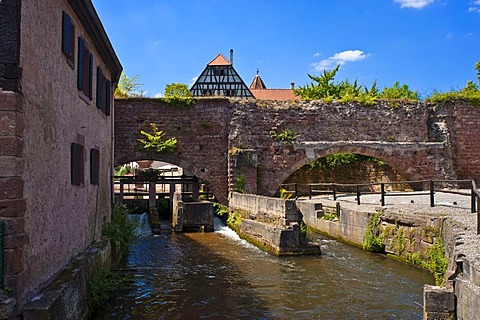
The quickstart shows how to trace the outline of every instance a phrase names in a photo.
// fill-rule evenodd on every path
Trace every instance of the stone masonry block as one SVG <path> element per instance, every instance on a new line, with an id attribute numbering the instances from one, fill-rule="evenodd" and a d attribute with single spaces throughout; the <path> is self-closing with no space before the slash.
<path id="1" fill-rule="evenodd" d="M 455 297 L 453 289 L 448 289 L 444 287 L 441 287 L 429 285 L 425 285 L 424 290 L 424 310 L 426 314 L 433 313 L 453 313 L 455 310 Z"/>
<path id="2" fill-rule="evenodd" d="M 21 113 L 13 111 L 0 111 L 0 136 L 22 136 L 23 134 L 25 124 L 24 123 L 24 117 Z"/>
<path id="3" fill-rule="evenodd" d="M 5 268 L 6 274 L 17 274 L 23 271 L 24 269 L 24 264 L 23 249 L 6 249 L 5 252 Z"/>
<path id="4" fill-rule="evenodd" d="M 23 106 L 22 102 L 21 97 L 19 94 L 9 91 L 2 91 L 0 86 L 0 111 L 21 111 L 23 110 Z"/>
<path id="5" fill-rule="evenodd" d="M 26 201 L 23 199 L 18 199 L 14 200 L 0 200 L 0 217 L 23 217 L 25 213 L 26 207 Z"/>
<path id="6" fill-rule="evenodd" d="M 15 199 L 22 198 L 23 194 L 23 180 L 20 178 L 0 178 L 0 199 Z"/>
<path id="7" fill-rule="evenodd" d="M 26 234 L 15 234 L 13 235 L 6 235 L 4 241 L 4 248 L 7 249 L 12 249 L 10 250 L 22 248 L 27 243 L 29 238 Z"/>
<path id="8" fill-rule="evenodd" d="M 5 177 L 17 177 L 22 175 L 23 173 L 23 160 L 22 158 L 14 157 L 0 157 L 0 178 Z"/>
<path id="9" fill-rule="evenodd" d="M 0 136 L 0 156 L 22 156 L 23 154 L 23 149 L 24 143 L 23 139 L 19 137 L 9 136 Z"/>

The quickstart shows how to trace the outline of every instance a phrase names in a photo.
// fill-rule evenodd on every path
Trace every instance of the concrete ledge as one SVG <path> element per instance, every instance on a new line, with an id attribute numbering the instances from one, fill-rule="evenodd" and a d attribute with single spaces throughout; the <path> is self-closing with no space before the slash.
<path id="1" fill-rule="evenodd" d="M 72 266 L 60 273 L 53 282 L 53 283 L 32 299 L 25 307 L 23 315 L 23 320 L 42 319 L 87 319 L 88 314 L 87 295 L 87 280 L 100 272 L 104 269 L 111 266 L 112 258 L 112 247 L 109 240 L 101 240 L 95 244 L 82 255 L 76 258 Z"/>

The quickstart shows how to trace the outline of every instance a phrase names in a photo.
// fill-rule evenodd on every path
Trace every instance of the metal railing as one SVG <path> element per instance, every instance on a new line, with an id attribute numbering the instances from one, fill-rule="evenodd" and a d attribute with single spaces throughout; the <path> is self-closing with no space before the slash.
<path id="1" fill-rule="evenodd" d="M 316 195 L 332 195 L 334 200 L 338 199 L 340 192 L 342 195 L 355 194 L 356 196 L 357 205 L 361 205 L 361 196 L 368 194 L 380 194 L 381 207 L 386 205 L 386 197 L 391 196 L 404 196 L 429 195 L 430 203 L 430 207 L 435 207 L 435 195 L 436 191 L 466 196 L 471 197 L 471 213 L 477 213 L 477 234 L 480 234 L 480 200 L 480 193 L 476 185 L 474 180 L 418 180 L 416 181 L 404 181 L 373 183 L 353 184 L 335 183 L 322 183 L 300 184 L 294 183 L 281 185 L 284 194 L 289 194 L 295 198 L 300 195 L 299 190 L 301 186 L 307 188 L 307 195 L 309 199 Z M 386 186 L 405 184 L 420 186 L 428 186 L 426 190 L 420 191 L 386 192 Z M 440 184 L 452 186 L 463 184 L 469 184 L 470 192 L 463 192 L 458 190 L 444 189 L 435 189 L 436 185 Z M 361 191 L 364 187 L 380 186 L 380 192 L 370 191 Z M 340 190 L 350 190 L 347 192 Z"/>

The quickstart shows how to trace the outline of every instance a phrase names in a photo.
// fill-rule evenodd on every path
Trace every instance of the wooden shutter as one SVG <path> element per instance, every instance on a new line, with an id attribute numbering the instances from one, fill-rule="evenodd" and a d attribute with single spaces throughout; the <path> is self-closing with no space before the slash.
<path id="1" fill-rule="evenodd" d="M 84 179 L 84 170 L 83 151 L 84 149 L 82 145 L 76 143 L 72 143 L 71 146 L 71 184 L 76 185 L 80 185 L 83 183 Z"/>
<path id="2" fill-rule="evenodd" d="M 92 90 L 93 74 L 93 54 L 91 53 L 89 53 L 89 57 L 88 74 L 88 94 L 87 94 L 90 100 L 94 99 L 93 98 Z"/>
<path id="3" fill-rule="evenodd" d="M 72 54 L 71 40 L 71 29 L 72 25 L 70 16 L 65 12 L 63 10 L 62 17 L 62 52 L 68 56 L 69 58 Z"/>
<path id="4" fill-rule="evenodd" d="M 102 108 L 103 98 L 103 79 L 104 77 L 101 69 L 98 65 L 97 67 L 97 72 L 96 95 L 96 104 L 97 108 L 101 109 Z"/>
<path id="5" fill-rule="evenodd" d="M 78 89 L 83 91 L 84 87 L 85 67 L 85 45 L 84 41 L 80 36 L 78 39 L 78 68 L 77 81 L 77 85 Z"/>
<path id="6" fill-rule="evenodd" d="M 90 183 L 93 184 L 99 184 L 100 166 L 100 151 L 97 149 L 90 149 Z"/>
<path id="7" fill-rule="evenodd" d="M 105 110 L 105 114 L 108 116 L 110 116 L 111 102 L 111 81 L 109 80 L 106 81 L 105 90 L 105 97 L 106 101 Z"/>

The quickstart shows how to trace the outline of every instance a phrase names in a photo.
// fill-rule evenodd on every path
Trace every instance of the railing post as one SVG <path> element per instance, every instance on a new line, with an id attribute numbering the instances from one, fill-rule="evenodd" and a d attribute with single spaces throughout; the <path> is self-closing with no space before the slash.
<path id="1" fill-rule="evenodd" d="M 435 206 L 434 191 L 434 181 L 432 180 L 429 181 L 430 189 L 430 206 L 433 207 Z"/>
<path id="2" fill-rule="evenodd" d="M 480 210 L 477 210 L 477 235 L 479 235 L 480 233 Z M 480 208 L 480 197 L 477 197 L 477 208 Z"/>
<path id="3" fill-rule="evenodd" d="M 119 204 L 123 204 L 124 196 L 124 181 L 122 180 L 120 180 L 120 184 L 119 197 Z"/>
<path id="4" fill-rule="evenodd" d="M 360 205 L 361 204 L 360 199 L 360 195 L 361 197 L 360 192 L 359 185 L 356 185 L 357 202 L 357 205 Z"/>
<path id="5" fill-rule="evenodd" d="M 310 184 L 308 185 L 308 189 L 309 199 L 313 198 L 312 197 L 312 185 Z"/>
<path id="6" fill-rule="evenodd" d="M 294 185 L 294 197 L 296 198 L 298 195 L 298 186 L 296 182 Z"/>
<path id="7" fill-rule="evenodd" d="M 385 205 L 385 184 L 383 183 L 381 183 L 381 206 L 384 207 Z"/>
<path id="8" fill-rule="evenodd" d="M 334 201 L 338 200 L 337 199 L 336 190 L 336 186 L 333 182 L 332 184 L 332 188 L 333 196 Z"/>
<path id="9" fill-rule="evenodd" d="M 477 211 L 476 204 L 476 195 L 473 184 L 472 182 L 471 189 L 471 213 L 475 213 Z"/>

